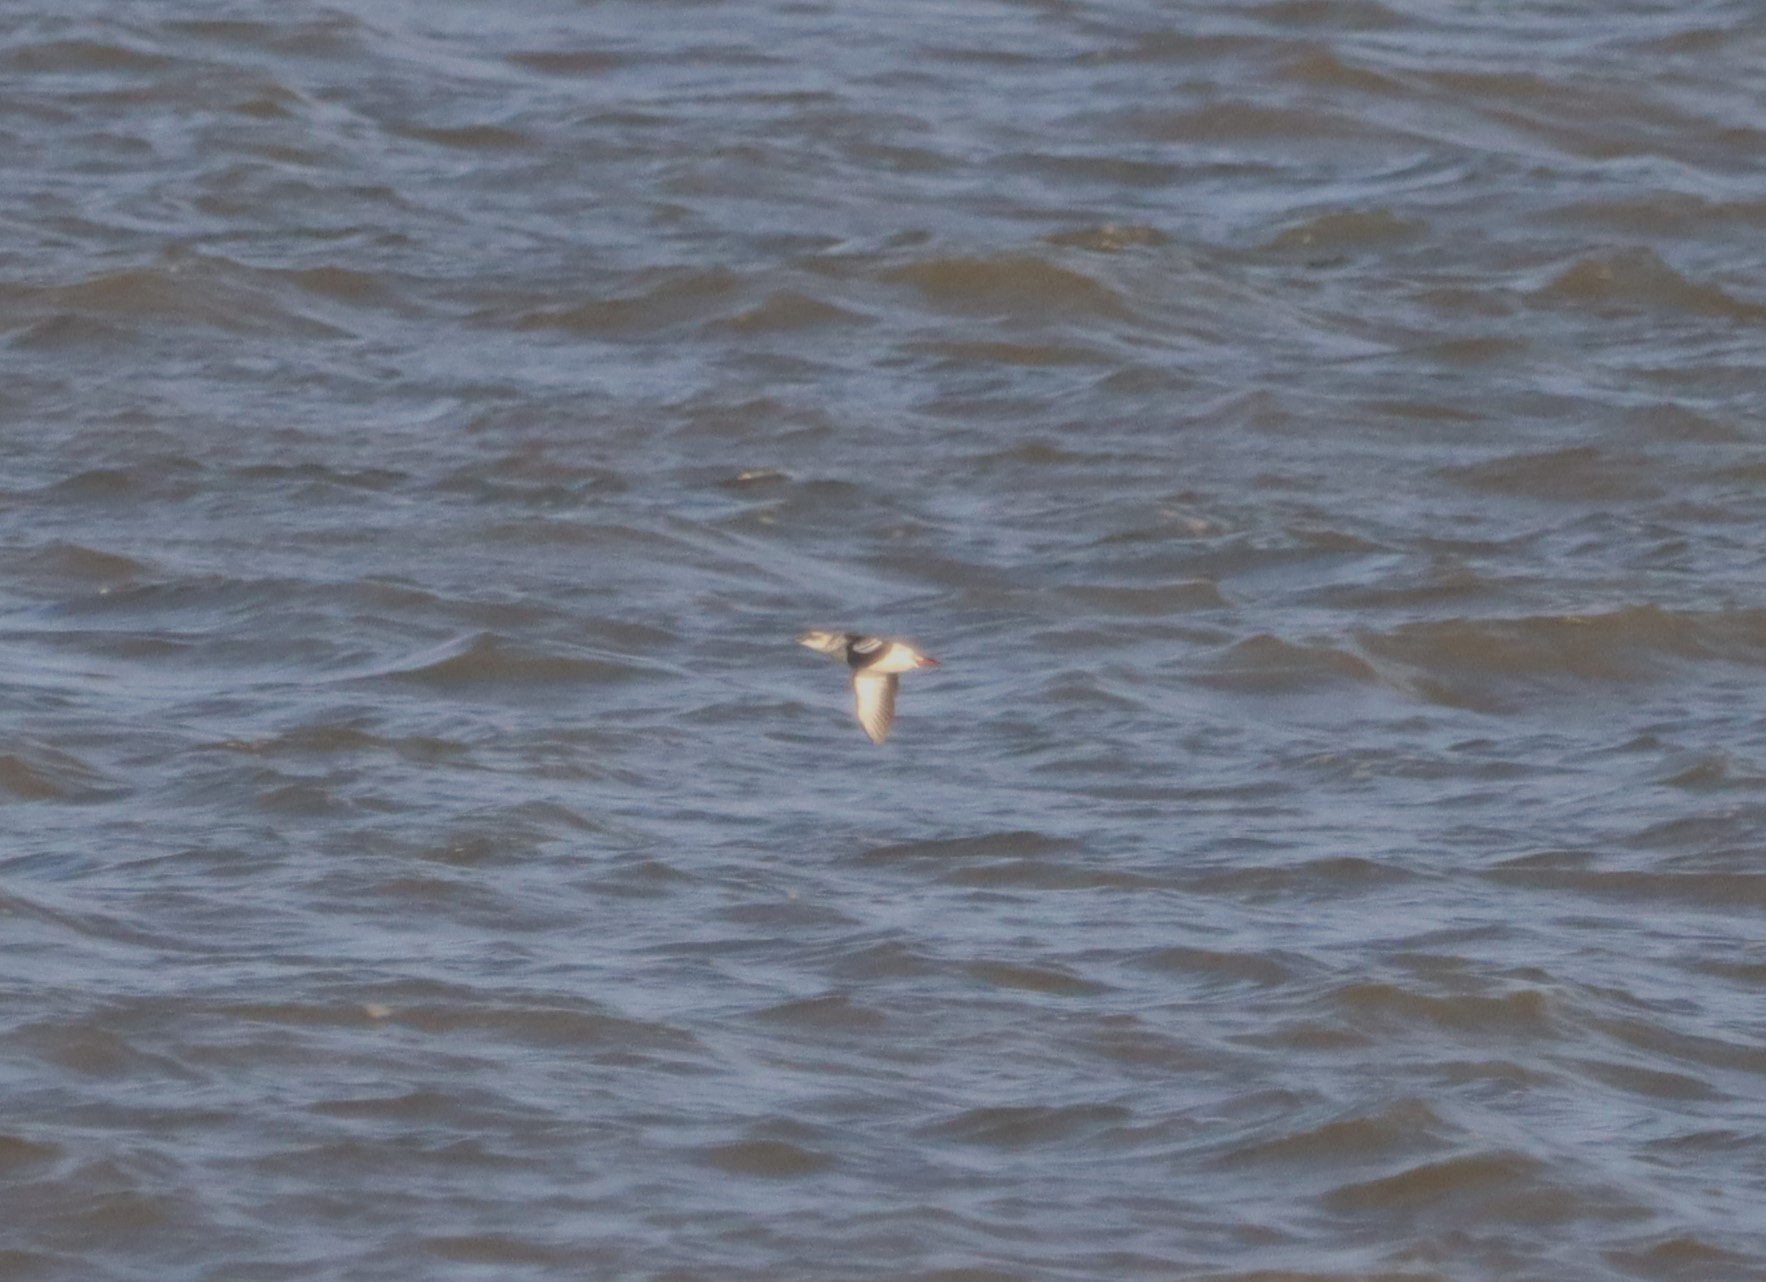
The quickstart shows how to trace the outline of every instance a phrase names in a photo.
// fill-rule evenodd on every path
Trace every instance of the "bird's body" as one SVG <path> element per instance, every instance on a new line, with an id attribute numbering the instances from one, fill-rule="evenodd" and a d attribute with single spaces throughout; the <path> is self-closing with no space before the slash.
<path id="1" fill-rule="evenodd" d="M 922 654 L 905 642 L 850 633 L 818 631 L 805 632 L 797 638 L 799 644 L 845 662 L 851 672 L 857 719 L 872 743 L 882 743 L 888 733 L 893 719 L 900 674 L 920 668 L 940 666 L 939 662 Z"/>

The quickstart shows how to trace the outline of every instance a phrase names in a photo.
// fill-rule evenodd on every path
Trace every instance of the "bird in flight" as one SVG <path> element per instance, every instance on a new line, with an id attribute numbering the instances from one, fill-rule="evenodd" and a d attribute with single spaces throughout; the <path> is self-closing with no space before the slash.
<path id="1" fill-rule="evenodd" d="M 813 630 L 796 637 L 799 644 L 845 662 L 851 673 L 857 719 L 872 743 L 883 743 L 893 719 L 900 674 L 917 669 L 941 666 L 938 660 L 925 656 L 905 642 L 857 634 Z"/>

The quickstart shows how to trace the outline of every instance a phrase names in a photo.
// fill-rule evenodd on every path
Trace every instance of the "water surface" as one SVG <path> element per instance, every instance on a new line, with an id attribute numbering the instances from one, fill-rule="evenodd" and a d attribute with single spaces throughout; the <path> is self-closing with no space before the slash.
<path id="1" fill-rule="evenodd" d="M 325 6 L 87 0 L 14 21 L 0 39 L 1 248 L 0 744 L 0 1273 L 23 1279 L 755 1279 L 1670 1280 L 1764 1278 L 1766 562 L 1764 23 L 1752 5 L 1389 5 L 1370 0 L 929 4 L 341 3 Z M 839 670 L 790 642 L 808 625 L 910 635 L 946 666 L 909 678 L 886 746 L 859 734 Z"/>

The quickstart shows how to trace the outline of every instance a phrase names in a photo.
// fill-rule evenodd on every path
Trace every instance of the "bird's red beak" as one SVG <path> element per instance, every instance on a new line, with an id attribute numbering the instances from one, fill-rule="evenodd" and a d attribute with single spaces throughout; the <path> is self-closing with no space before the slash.
<path id="1" fill-rule="evenodd" d="M 933 668 L 942 666 L 940 661 L 926 656 L 921 655 L 916 657 L 916 666 L 922 668 Z"/>

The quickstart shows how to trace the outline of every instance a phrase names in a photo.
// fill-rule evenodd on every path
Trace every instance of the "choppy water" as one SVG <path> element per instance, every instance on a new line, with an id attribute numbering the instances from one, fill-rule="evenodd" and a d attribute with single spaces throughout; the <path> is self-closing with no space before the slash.
<path id="1" fill-rule="evenodd" d="M 0 700 L 0 1275 L 22 1279 L 1279 1279 L 1766 1278 L 1766 696 L 1765 19 L 1745 0 L 1666 5 L 1259 3 L 229 3 L 89 1 L 12 14 L 0 39 Z M 907 679 L 893 739 L 874 749 L 852 723 L 840 671 L 790 641 L 810 624 L 908 634 L 947 665 Z"/>

